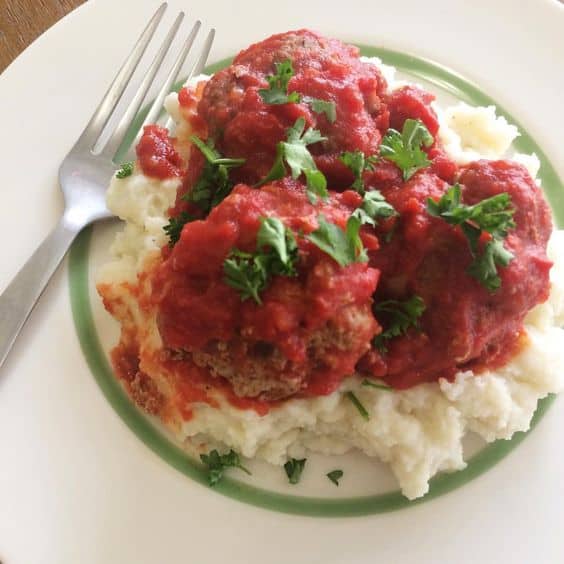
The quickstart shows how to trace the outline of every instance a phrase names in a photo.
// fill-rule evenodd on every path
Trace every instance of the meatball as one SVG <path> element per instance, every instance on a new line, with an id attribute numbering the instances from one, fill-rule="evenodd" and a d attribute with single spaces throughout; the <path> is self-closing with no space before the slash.
<path id="1" fill-rule="evenodd" d="M 186 224 L 179 240 L 159 269 L 152 283 L 158 309 L 158 326 L 165 347 L 175 353 L 175 357 L 208 369 L 212 375 L 229 381 L 238 396 L 274 400 L 297 394 L 330 393 L 343 378 L 353 372 L 357 362 L 370 348 L 371 340 L 379 328 L 371 311 L 372 298 L 378 279 L 378 271 L 364 263 L 355 263 L 342 267 L 303 236 L 316 229 L 318 214 L 323 214 L 328 220 L 344 228 L 351 211 L 360 203 L 360 196 L 352 191 L 332 195 L 329 201 L 314 206 L 309 202 L 302 184 L 288 180 L 265 186 L 258 190 L 241 184 L 203 220 Z M 274 276 L 261 294 L 261 305 L 250 299 L 243 301 L 239 293 L 224 281 L 223 263 L 233 247 L 249 253 L 256 252 L 256 239 L 261 217 L 278 217 L 296 236 L 298 247 L 297 277 Z"/>
<path id="2" fill-rule="evenodd" d="M 426 309 L 420 321 L 421 331 L 411 330 L 405 335 L 391 340 L 385 356 L 373 350 L 362 362 L 363 369 L 385 379 L 395 387 L 408 387 L 418 382 L 434 380 L 462 368 L 475 366 L 504 354 L 519 337 L 524 317 L 530 309 L 548 298 L 550 261 L 546 255 L 546 245 L 551 229 L 550 212 L 539 188 L 522 166 L 506 161 L 483 161 L 472 162 L 461 174 L 462 198 L 465 203 L 472 204 L 502 192 L 508 193 L 515 208 L 515 228 L 510 231 L 503 244 L 515 256 L 507 267 L 497 267 L 502 286 L 494 292 L 489 291 L 466 272 L 473 259 L 465 237 L 459 228 L 448 225 L 444 220 L 430 216 L 426 211 L 427 198 L 438 200 L 449 186 L 432 173 L 420 172 L 401 188 L 388 191 L 386 197 L 402 216 L 396 223 L 393 240 L 372 256 L 371 265 L 381 270 L 381 279 L 375 300 L 402 299 L 415 294 L 423 299 Z"/>
<path id="3" fill-rule="evenodd" d="M 247 158 L 246 164 L 234 172 L 239 181 L 251 184 L 265 176 L 273 163 L 277 143 L 285 138 L 286 130 L 302 116 L 309 127 L 317 128 L 328 139 L 310 147 L 312 154 L 325 157 L 318 162 L 319 167 L 328 177 L 329 184 L 333 187 L 332 164 L 328 165 L 327 156 L 337 156 L 343 151 L 360 150 L 367 154 L 376 153 L 383 132 L 388 128 L 388 111 L 383 100 L 387 86 L 379 70 L 373 65 L 360 61 L 358 49 L 333 39 L 327 39 L 307 29 L 273 36 L 242 51 L 229 67 L 216 73 L 206 85 L 198 110 L 200 115 L 208 125 L 209 134 L 221 151 L 228 156 Z M 302 95 L 334 102 L 336 106 L 336 120 L 332 123 L 324 113 L 316 113 L 306 102 L 276 105 L 265 104 L 258 91 L 268 87 L 267 76 L 275 74 L 275 62 L 292 61 L 294 73 L 288 84 L 288 91 Z M 338 173 L 334 181 L 341 184 Z"/>
<path id="4" fill-rule="evenodd" d="M 434 137 L 438 132 L 439 128 L 439 123 L 436 113 L 430 103 L 435 99 L 434 95 L 418 87 L 409 85 L 398 89 L 392 92 L 387 101 L 390 114 L 390 126 L 401 132 L 406 119 L 420 119 L 430 132 Z"/>

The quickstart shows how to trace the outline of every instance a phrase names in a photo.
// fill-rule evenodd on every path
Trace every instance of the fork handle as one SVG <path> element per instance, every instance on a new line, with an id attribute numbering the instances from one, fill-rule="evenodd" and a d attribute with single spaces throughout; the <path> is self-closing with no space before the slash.
<path id="1" fill-rule="evenodd" d="M 81 228 L 66 221 L 64 215 L 53 230 L 40 245 L 16 275 L 0 296 L 0 367 L 3 364 L 17 337 L 35 305 Z"/>

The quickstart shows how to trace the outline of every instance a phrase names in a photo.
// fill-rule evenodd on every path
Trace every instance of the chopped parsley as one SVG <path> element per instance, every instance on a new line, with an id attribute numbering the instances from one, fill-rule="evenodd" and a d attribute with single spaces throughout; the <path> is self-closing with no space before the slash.
<path id="1" fill-rule="evenodd" d="M 245 163 L 245 159 L 239 158 L 230 158 L 222 157 L 214 147 L 210 139 L 206 144 L 198 137 L 194 135 L 190 137 L 191 142 L 202 152 L 206 160 L 202 173 L 192 190 L 182 198 L 193 203 L 198 207 L 207 215 L 213 207 L 217 206 L 231 191 L 233 186 L 229 179 L 229 169 L 240 166 Z"/>
<path id="2" fill-rule="evenodd" d="M 369 413 L 357 397 L 352 391 L 348 391 L 345 395 L 351 402 L 356 408 L 362 417 L 367 421 L 370 419 Z"/>
<path id="3" fill-rule="evenodd" d="M 390 386 L 381 382 L 380 382 L 365 378 L 362 382 L 361 385 L 367 387 L 369 387 L 381 390 L 389 391 L 393 391 L 393 388 Z"/>
<path id="4" fill-rule="evenodd" d="M 308 104 L 315 113 L 321 114 L 325 114 L 326 118 L 330 123 L 334 123 L 336 120 L 336 104 L 332 101 L 328 101 L 308 96 L 304 96 L 301 101 Z"/>
<path id="5" fill-rule="evenodd" d="M 367 262 L 368 258 L 360 237 L 361 220 L 353 215 L 350 216 L 347 222 L 345 231 L 331 222 L 327 222 L 324 216 L 321 213 L 318 217 L 318 228 L 305 237 L 320 249 L 330 256 L 341 266 L 346 266 L 355 262 Z"/>
<path id="6" fill-rule="evenodd" d="M 380 155 L 387 160 L 393 162 L 402 170 L 404 182 L 413 176 L 419 169 L 427 167 L 431 164 L 426 153 L 422 150 L 422 146 L 429 147 L 435 142 L 433 137 L 425 126 L 420 120 L 407 119 L 404 123 L 401 133 L 394 129 L 390 128 L 386 133 L 381 142 L 380 149 Z"/>
<path id="7" fill-rule="evenodd" d="M 351 187 L 352 189 L 356 190 L 359 194 L 364 195 L 365 189 L 363 178 L 363 172 L 366 170 L 372 170 L 377 157 L 374 155 L 367 157 L 361 150 L 356 150 L 353 152 L 345 152 L 341 154 L 340 159 L 351 171 L 355 178 Z"/>
<path id="8" fill-rule="evenodd" d="M 485 246 L 482 253 L 476 257 L 468 269 L 468 274 L 477 280 L 487 289 L 491 292 L 494 292 L 501 287 L 501 279 L 498 274 L 497 266 L 506 267 L 513 260 L 514 255 L 504 247 L 503 241 L 494 237 Z"/>
<path id="9" fill-rule="evenodd" d="M 221 455 L 215 449 L 207 454 L 200 455 L 200 460 L 208 467 L 208 482 L 210 486 L 214 486 L 222 479 L 225 469 L 231 467 L 238 468 L 250 475 L 252 475 L 250 471 L 242 465 L 239 456 L 235 451 L 231 450 L 227 454 Z"/>
<path id="10" fill-rule="evenodd" d="M 231 192 L 233 185 L 229 179 L 229 169 L 244 164 L 245 159 L 223 157 L 214 149 L 211 139 L 206 144 L 198 137 L 194 135 L 189 139 L 201 152 L 206 160 L 202 173 L 190 192 L 185 194 L 182 199 L 194 204 L 206 215 Z M 169 247 L 173 246 L 178 242 L 183 226 L 196 218 L 184 211 L 174 218 L 170 218 L 169 223 L 162 228 L 169 237 Z"/>
<path id="11" fill-rule="evenodd" d="M 302 102 L 308 104 L 315 113 L 324 114 L 330 123 L 334 123 L 336 119 L 336 107 L 335 102 L 320 99 L 308 96 L 302 96 L 297 92 L 288 93 L 288 85 L 290 80 L 294 75 L 294 71 L 291 60 L 288 59 L 275 64 L 275 74 L 266 77 L 269 87 L 265 89 L 259 89 L 259 94 L 265 104 L 273 105 L 277 105 Z"/>
<path id="12" fill-rule="evenodd" d="M 242 301 L 252 297 L 258 305 L 262 304 L 260 294 L 267 286 L 272 276 L 277 275 L 290 277 L 298 275 L 295 266 L 298 259 L 298 248 L 293 234 L 278 218 L 277 217 L 261 218 L 261 225 L 257 234 L 257 251 L 253 253 L 244 252 L 238 249 L 233 249 L 223 265 L 225 283 L 239 291 Z"/>
<path id="13" fill-rule="evenodd" d="M 225 260 L 223 266 L 225 282 L 239 292 L 242 301 L 252 297 L 258 305 L 262 303 L 259 294 L 266 286 L 269 279 L 269 275 L 266 264 L 267 262 L 265 255 L 261 254 L 254 254 L 241 251 L 237 249 L 233 249 Z"/>
<path id="14" fill-rule="evenodd" d="M 292 231 L 286 228 L 280 219 L 273 217 L 261 218 L 261 226 L 257 235 L 257 243 L 259 248 L 270 247 L 274 252 L 271 258 L 272 264 L 270 265 L 273 273 L 288 276 L 296 276 L 295 264 L 298 258 L 298 248 Z"/>
<path id="15" fill-rule="evenodd" d="M 507 236 L 509 229 L 516 227 L 513 218 L 514 211 L 509 194 L 501 193 L 485 199 L 473 205 L 468 205 L 461 203 L 461 186 L 455 183 L 441 198 L 438 202 L 428 199 L 427 204 L 427 210 L 430 215 L 441 218 L 451 225 L 459 225 L 468 241 L 469 247 L 474 260 L 468 268 L 468 274 L 476 279 L 491 292 L 497 290 L 502 284 L 497 270 L 498 266 L 507 266 L 513 258 L 513 254 L 504 247 L 503 241 Z M 483 232 L 488 232 L 492 236 L 480 253 L 479 242 Z"/>
<path id="16" fill-rule="evenodd" d="M 275 74 L 265 78 L 270 86 L 266 89 L 259 89 L 259 94 L 266 104 L 275 105 L 279 105 L 289 103 L 296 103 L 300 101 L 300 96 L 298 92 L 287 93 L 288 84 L 290 80 L 294 75 L 294 72 L 291 60 L 289 59 L 279 63 L 275 63 Z"/>
<path id="17" fill-rule="evenodd" d="M 162 227 L 169 239 L 169 246 L 172 247 L 177 243 L 180 238 L 182 230 L 185 224 L 189 222 L 193 219 L 187 212 L 183 211 L 179 215 L 175 217 L 171 217 L 168 224 Z"/>
<path id="18" fill-rule="evenodd" d="M 296 484 L 300 481 L 302 473 L 306 463 L 307 459 L 298 459 L 292 458 L 284 464 L 284 468 L 288 478 L 290 484 Z"/>
<path id="19" fill-rule="evenodd" d="M 275 160 L 271 169 L 267 175 L 257 186 L 261 186 L 268 182 L 282 178 L 287 174 L 286 165 L 290 168 L 292 177 L 296 179 L 303 173 L 306 178 L 306 189 L 308 198 L 311 203 L 316 203 L 318 197 L 324 200 L 328 198 L 326 177 L 317 169 L 314 159 L 306 146 L 326 140 L 319 131 L 311 128 L 305 130 L 305 119 L 301 116 L 291 128 L 287 129 L 287 140 L 278 143 Z"/>
<path id="20" fill-rule="evenodd" d="M 360 220 L 361 224 L 368 224 L 373 226 L 377 225 L 379 219 L 386 219 L 398 214 L 394 207 L 386 201 L 380 191 L 376 190 L 372 190 L 365 193 L 361 205 L 354 211 L 352 215 Z"/>
<path id="21" fill-rule="evenodd" d="M 131 162 L 127 162 L 123 163 L 119 169 L 117 170 L 115 174 L 116 178 L 121 179 L 125 178 L 129 176 L 133 173 L 134 166 L 134 162 L 132 160 Z"/>
<path id="22" fill-rule="evenodd" d="M 373 345 L 381 352 L 387 352 L 386 342 L 391 339 L 406 333 L 411 328 L 419 328 L 419 319 L 425 310 L 425 305 L 421 297 L 414 295 L 405 301 L 391 300 L 383 301 L 374 306 L 374 312 L 384 314 L 385 320 L 385 329 L 373 339 Z"/>
<path id="23" fill-rule="evenodd" d="M 339 486 L 339 481 L 342 477 L 344 473 L 343 474 L 343 470 L 337 469 L 326 474 L 330 481 L 334 483 L 337 486 Z"/>

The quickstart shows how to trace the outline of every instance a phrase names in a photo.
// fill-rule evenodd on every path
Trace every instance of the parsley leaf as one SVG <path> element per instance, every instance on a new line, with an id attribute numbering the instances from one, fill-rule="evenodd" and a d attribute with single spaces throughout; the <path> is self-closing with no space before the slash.
<path id="1" fill-rule="evenodd" d="M 184 195 L 181 199 L 193 203 L 203 211 L 206 215 L 231 192 L 233 185 L 229 180 L 229 169 L 244 164 L 245 159 L 229 158 L 222 157 L 214 148 L 210 140 L 207 144 L 195 135 L 190 137 L 191 142 L 202 152 L 206 160 L 202 173 L 190 192 Z M 183 212 L 175 218 L 171 218 L 168 224 L 162 227 L 169 238 L 169 246 L 174 246 L 179 239 L 183 226 L 194 219 L 187 212 Z"/>
<path id="2" fill-rule="evenodd" d="M 289 276 L 296 276 L 297 274 L 295 267 L 298 257 L 298 248 L 292 231 L 286 228 L 280 219 L 273 217 L 261 218 L 261 226 L 257 235 L 257 244 L 259 248 L 271 247 L 269 269 L 275 274 Z"/>
<path id="3" fill-rule="evenodd" d="M 342 477 L 344 473 L 343 474 L 343 470 L 337 469 L 326 474 L 330 481 L 334 483 L 337 486 L 339 486 L 339 481 Z"/>
<path id="4" fill-rule="evenodd" d="M 505 248 L 502 241 L 498 239 L 493 239 L 485 245 L 482 254 L 476 257 L 468 269 L 468 273 L 480 282 L 492 293 L 501 286 L 501 280 L 497 272 L 497 266 L 507 267 L 514 257 L 512 253 Z"/>
<path id="5" fill-rule="evenodd" d="M 290 484 L 297 484 L 300 480 L 307 459 L 296 459 L 292 458 L 284 464 L 284 468 L 288 478 Z"/>
<path id="6" fill-rule="evenodd" d="M 379 219 L 385 219 L 394 216 L 398 214 L 394 207 L 386 201 L 380 191 L 376 190 L 373 190 L 365 193 L 360 207 L 355 210 L 352 215 L 360 220 L 361 224 L 369 224 L 373 226 L 377 225 Z"/>
<path id="7" fill-rule="evenodd" d="M 327 221 L 323 215 L 318 215 L 318 228 L 305 237 L 320 249 L 330 256 L 341 266 L 346 266 L 355 262 L 367 262 L 368 258 L 366 252 L 363 247 L 359 233 L 361 225 L 361 221 L 356 217 L 352 216 L 348 219 L 345 232 L 336 225 Z"/>
<path id="8" fill-rule="evenodd" d="M 271 217 L 269 218 L 261 218 L 261 225 L 257 234 L 257 253 L 247 253 L 234 248 L 225 260 L 223 266 L 225 283 L 239 291 L 242 301 L 252 297 L 257 304 L 261 305 L 260 293 L 267 285 L 273 275 L 296 276 L 297 272 L 295 266 L 298 259 L 298 248 L 293 233 L 277 218 Z"/>
<path id="9" fill-rule="evenodd" d="M 245 163 L 245 158 L 236 158 L 222 157 L 219 153 L 213 146 L 211 139 L 205 144 L 197 135 L 192 135 L 189 140 L 195 145 L 196 145 L 210 164 L 218 166 L 224 166 L 228 168 L 240 166 Z"/>
<path id="10" fill-rule="evenodd" d="M 125 178 L 129 176 L 133 173 L 134 166 L 134 162 L 124 162 L 126 163 L 122 163 L 121 168 L 117 170 L 115 174 L 116 178 L 121 179 Z"/>
<path id="11" fill-rule="evenodd" d="M 354 152 L 343 152 L 339 159 L 351 170 L 354 175 L 355 179 L 351 186 L 351 188 L 363 195 L 365 191 L 362 175 L 366 167 L 365 156 L 363 152 L 359 150 L 355 150 Z"/>
<path id="12" fill-rule="evenodd" d="M 279 63 L 275 63 L 275 74 L 265 78 L 270 86 L 266 89 L 259 89 L 259 93 L 265 104 L 278 105 L 289 103 L 296 103 L 300 101 L 300 97 L 297 92 L 287 93 L 288 84 L 290 80 L 294 75 L 294 72 L 291 60 L 288 59 Z"/>
<path id="13" fill-rule="evenodd" d="M 309 105 L 314 112 L 319 114 L 324 113 L 327 119 L 330 123 L 334 123 L 336 120 L 336 104 L 332 101 L 328 101 L 308 96 L 304 96 L 301 101 Z"/>
<path id="14" fill-rule="evenodd" d="M 429 166 L 431 163 L 427 157 L 426 153 L 422 150 L 422 146 L 429 147 L 433 144 L 434 139 L 423 123 L 420 120 L 408 119 L 404 123 L 403 128 L 401 133 L 394 129 L 390 128 L 382 139 L 380 147 L 380 155 L 384 158 L 394 163 L 402 170 L 404 181 L 406 181 L 420 169 Z"/>
<path id="15" fill-rule="evenodd" d="M 310 203 L 315 205 L 318 197 L 319 198 L 324 201 L 328 199 L 327 182 L 325 177 L 321 171 L 317 170 L 313 170 L 305 169 L 304 173 L 306 177 L 306 194 Z"/>
<path id="16" fill-rule="evenodd" d="M 317 168 L 314 160 L 306 146 L 326 139 L 319 131 L 311 128 L 305 131 L 305 119 L 301 116 L 287 131 L 287 140 L 277 143 L 276 157 L 272 167 L 266 177 L 255 186 L 259 187 L 268 182 L 282 178 L 287 174 L 286 165 L 290 167 L 292 178 L 296 179 L 303 173 L 306 177 L 306 190 L 308 198 L 311 203 L 316 203 L 318 197 L 325 201 L 328 197 L 327 184 L 325 177 Z"/>
<path id="17" fill-rule="evenodd" d="M 353 152 L 343 152 L 340 157 L 340 159 L 352 172 L 355 178 L 351 186 L 352 189 L 356 190 L 359 194 L 364 195 L 365 189 L 363 178 L 363 172 L 366 170 L 374 170 L 374 165 L 378 158 L 375 154 L 367 157 L 361 150 L 356 150 Z"/>
<path id="18" fill-rule="evenodd" d="M 221 455 L 215 449 L 207 454 L 200 455 L 200 459 L 208 467 L 208 481 L 210 486 L 214 486 L 222 479 L 225 468 L 232 467 L 241 469 L 249 475 L 251 475 L 251 472 L 241 464 L 239 456 L 235 451 L 231 450 L 227 454 Z"/>
<path id="19" fill-rule="evenodd" d="M 259 294 L 266 286 L 269 278 L 267 270 L 266 260 L 263 254 L 255 255 L 241 251 L 237 249 L 233 249 L 223 264 L 224 276 L 225 282 L 239 292 L 242 302 L 249 298 L 253 298 L 258 305 L 262 303 Z"/>
<path id="20" fill-rule="evenodd" d="M 200 150 L 206 159 L 202 173 L 192 190 L 183 197 L 186 201 L 194 203 L 207 215 L 213 207 L 217 206 L 232 191 L 233 185 L 229 180 L 229 169 L 240 166 L 245 163 L 245 159 L 239 158 L 230 158 L 222 157 L 213 145 L 210 139 L 206 144 L 198 137 L 194 135 L 190 137 L 191 142 Z"/>
<path id="21" fill-rule="evenodd" d="M 361 385 L 367 387 L 369 387 L 381 390 L 389 391 L 393 391 L 392 387 L 386 384 L 369 379 L 364 378 L 361 384 Z"/>
<path id="22" fill-rule="evenodd" d="M 386 352 L 387 349 L 385 344 L 388 340 L 406 333 L 412 327 L 419 328 L 419 319 L 425 310 L 426 307 L 421 297 L 414 295 L 405 301 L 389 300 L 378 303 L 374 307 L 374 313 L 383 313 L 387 320 L 386 329 L 373 339 L 373 345 L 382 352 Z"/>
<path id="23" fill-rule="evenodd" d="M 183 211 L 179 215 L 175 217 L 171 217 L 168 224 L 163 227 L 163 229 L 169 238 L 169 246 L 172 247 L 177 243 L 180 238 L 182 230 L 185 224 L 189 222 L 193 219 L 187 212 Z"/>
<path id="24" fill-rule="evenodd" d="M 497 290 L 502 283 L 497 271 L 497 266 L 507 266 L 513 258 L 513 254 L 504 247 L 502 240 L 507 237 L 508 231 L 515 226 L 513 215 L 515 210 L 511 206 L 511 199 L 508 193 L 501 193 L 485 199 L 473 205 L 468 205 L 461 203 L 461 185 L 455 184 L 436 202 L 431 199 L 427 199 L 427 210 L 430 215 L 441 218 L 451 225 L 459 225 L 467 238 L 470 250 L 474 259 L 468 269 L 468 273 L 475 278 L 491 292 Z M 479 253 L 479 241 L 483 231 L 491 234 L 492 238 Z"/>
<path id="25" fill-rule="evenodd" d="M 290 168 L 294 179 L 298 178 L 304 170 L 315 170 L 316 166 L 312 156 L 306 146 L 312 144 L 328 139 L 317 130 L 310 128 L 305 131 L 305 119 L 301 117 L 296 120 L 293 126 L 288 129 L 287 134 L 287 142 L 282 142 L 284 145 L 284 157 L 286 162 Z"/>
<path id="26" fill-rule="evenodd" d="M 309 105 L 315 113 L 324 113 L 330 123 L 334 123 L 336 119 L 336 107 L 335 102 L 320 99 L 308 96 L 301 97 L 298 92 L 294 92 L 288 93 L 288 85 L 290 80 L 294 75 L 294 71 L 291 60 L 287 59 L 279 63 L 275 63 L 275 74 L 266 77 L 269 87 L 258 91 L 264 103 L 271 105 L 279 105 L 283 104 L 303 102 Z"/>
<path id="27" fill-rule="evenodd" d="M 275 159 L 270 171 L 268 173 L 261 181 L 254 185 L 255 189 L 259 187 L 270 182 L 283 178 L 287 173 L 284 161 L 285 152 L 284 143 L 279 141 L 276 148 L 276 154 Z"/>
<path id="28" fill-rule="evenodd" d="M 348 391 L 345 395 L 353 404 L 359 412 L 362 417 L 367 421 L 370 419 L 369 413 L 357 397 L 352 391 Z"/>

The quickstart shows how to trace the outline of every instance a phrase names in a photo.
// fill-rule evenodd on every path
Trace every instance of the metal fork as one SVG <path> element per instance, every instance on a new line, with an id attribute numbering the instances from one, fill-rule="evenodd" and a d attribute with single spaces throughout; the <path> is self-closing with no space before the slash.
<path id="1" fill-rule="evenodd" d="M 94 152 L 94 148 L 129 83 L 167 8 L 167 4 L 163 3 L 152 17 L 114 79 L 104 97 L 77 141 L 59 167 L 59 182 L 64 195 L 65 207 L 61 218 L 55 228 L 40 245 L 0 296 L 0 366 L 2 365 L 34 306 L 77 235 L 86 226 L 100 219 L 112 217 L 105 204 L 105 190 L 116 169 L 116 156 L 127 132 L 130 128 L 184 18 L 184 12 L 179 13 L 117 125 L 100 151 Z M 141 134 L 143 126 L 156 121 L 161 111 L 164 100 L 176 79 L 200 29 L 202 23 L 196 20 L 145 119 L 137 137 Z M 188 78 L 202 72 L 213 42 L 215 30 L 211 29 L 195 62 L 188 74 Z"/>

